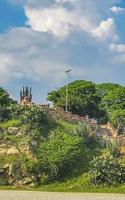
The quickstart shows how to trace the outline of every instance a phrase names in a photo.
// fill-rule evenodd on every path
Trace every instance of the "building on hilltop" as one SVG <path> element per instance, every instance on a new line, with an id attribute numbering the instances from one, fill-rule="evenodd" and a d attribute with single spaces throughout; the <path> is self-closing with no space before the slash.
<path id="1" fill-rule="evenodd" d="M 32 103 L 32 89 L 27 87 L 23 87 L 22 91 L 21 89 L 20 92 L 20 104 L 23 105 L 29 105 L 29 106 L 33 105 L 38 107 L 42 109 L 49 109 L 50 105 L 49 103 L 47 104 L 38 104 Z"/>
<path id="2" fill-rule="evenodd" d="M 27 87 L 23 87 L 22 91 L 21 89 L 20 92 L 20 103 L 23 105 L 32 104 L 32 89 Z"/>

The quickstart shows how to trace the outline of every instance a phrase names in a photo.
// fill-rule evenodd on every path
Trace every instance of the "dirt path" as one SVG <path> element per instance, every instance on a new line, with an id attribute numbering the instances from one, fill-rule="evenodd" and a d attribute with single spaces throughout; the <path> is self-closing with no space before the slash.
<path id="1" fill-rule="evenodd" d="M 125 195 L 115 194 L 93 194 L 71 193 L 57 193 L 39 192 L 32 192 L 14 191 L 0 191 L 0 200 L 125 200 Z"/>

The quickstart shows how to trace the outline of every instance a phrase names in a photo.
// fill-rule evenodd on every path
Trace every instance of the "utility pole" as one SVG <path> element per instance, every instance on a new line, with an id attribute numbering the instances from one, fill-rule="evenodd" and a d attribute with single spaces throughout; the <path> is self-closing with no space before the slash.
<path id="1" fill-rule="evenodd" d="M 66 110 L 64 111 L 68 112 L 68 80 L 69 74 L 71 71 L 71 69 L 65 71 L 66 75 Z"/>

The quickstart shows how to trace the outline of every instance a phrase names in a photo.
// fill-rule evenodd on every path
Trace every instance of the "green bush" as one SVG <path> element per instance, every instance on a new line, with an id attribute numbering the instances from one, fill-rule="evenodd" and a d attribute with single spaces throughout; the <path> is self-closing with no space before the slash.
<path id="1" fill-rule="evenodd" d="M 10 118 L 10 112 L 8 108 L 11 104 L 14 104 L 14 101 L 10 98 L 8 93 L 2 88 L 0 86 L 0 122 L 4 122 L 2 121 L 6 120 Z"/>
<path id="2" fill-rule="evenodd" d="M 115 157 L 119 157 L 120 155 L 120 142 L 118 140 L 114 139 L 109 139 L 109 137 L 106 141 L 106 146 L 109 152 L 111 153 L 109 154 Z"/>
<path id="3" fill-rule="evenodd" d="M 79 122 L 78 126 L 75 128 L 75 130 L 76 134 L 83 138 L 85 144 L 88 144 L 90 139 L 90 134 L 89 125 L 88 127 L 87 123 L 83 122 Z"/>
<path id="4" fill-rule="evenodd" d="M 117 109 L 119 110 L 115 110 L 111 112 L 110 113 L 109 117 L 110 123 L 112 123 L 113 126 L 118 129 L 118 133 L 121 134 L 125 134 L 125 109 Z"/>
<path id="5" fill-rule="evenodd" d="M 90 173 L 91 175 L 91 183 L 95 185 L 116 185 L 120 184 L 125 183 L 125 168 L 119 163 L 118 159 L 117 159 L 112 156 L 108 156 L 106 157 L 98 157 L 94 158 L 94 159 L 91 163 Z"/>
<path id="6" fill-rule="evenodd" d="M 47 118 L 47 113 L 43 111 L 39 108 L 35 106 L 27 106 L 15 105 L 17 106 L 13 106 L 10 108 L 11 112 L 11 116 L 13 119 L 17 119 L 21 120 L 21 122 L 25 124 L 29 123 L 31 124 L 33 123 L 44 124 L 46 123 L 48 119 Z"/>
<path id="7" fill-rule="evenodd" d="M 75 130 L 76 130 L 76 129 L 78 126 L 78 124 L 74 123 L 76 124 L 67 121 L 59 120 L 58 119 L 57 123 L 59 130 L 68 134 L 73 135 L 78 135 Z"/>
<path id="8" fill-rule="evenodd" d="M 16 127 L 17 127 L 21 125 L 21 121 L 17 119 L 13 119 L 9 120 L 0 124 L 0 127 L 3 128 Z"/>
<path id="9" fill-rule="evenodd" d="M 39 165 L 41 171 L 43 176 L 41 177 L 46 179 L 46 182 L 51 182 L 53 181 L 62 179 L 66 177 L 72 173 L 76 166 L 77 164 L 77 166 L 80 164 L 82 156 L 82 140 L 80 137 L 76 136 L 74 136 L 74 137 L 64 133 L 58 131 L 55 134 L 50 140 L 45 142 L 42 144 L 41 145 L 38 153 Z"/>

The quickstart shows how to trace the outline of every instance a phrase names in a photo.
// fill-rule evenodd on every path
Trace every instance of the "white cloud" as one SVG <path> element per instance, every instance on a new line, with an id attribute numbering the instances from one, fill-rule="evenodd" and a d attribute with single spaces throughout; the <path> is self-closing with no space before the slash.
<path id="1" fill-rule="evenodd" d="M 28 19 L 27 24 L 31 26 L 33 30 L 42 32 L 46 32 L 51 33 L 55 36 L 61 37 L 64 38 L 68 36 L 71 32 L 76 31 L 80 31 L 78 30 L 84 31 L 94 37 L 102 39 L 111 38 L 116 39 L 117 36 L 115 32 L 116 30 L 115 23 L 112 17 L 104 21 L 101 21 L 99 26 L 97 26 L 96 20 L 91 19 L 88 13 L 84 12 L 79 8 L 71 10 L 67 10 L 66 8 L 57 6 L 49 8 L 46 8 L 38 9 L 25 6 L 25 13 Z"/>
<path id="2" fill-rule="evenodd" d="M 39 10 L 35 9 L 27 8 L 25 8 L 26 16 L 27 16 L 29 20 L 28 21 L 28 25 L 30 25 L 31 26 L 33 30 L 43 32 L 51 32 L 56 36 L 65 37 L 69 35 L 70 31 L 72 31 L 73 27 L 73 26 L 77 25 L 75 17 L 70 13 L 63 8 L 55 8 Z"/>
<path id="3" fill-rule="evenodd" d="M 56 36 L 62 38 L 66 38 L 71 32 L 84 31 L 90 34 L 92 28 L 96 27 L 95 21 L 95 15 L 91 20 L 87 9 L 88 5 L 86 5 L 86 6 L 81 3 L 81 8 L 79 4 L 81 1 L 82 0 L 77 0 L 80 2 L 79 3 L 74 0 L 57 0 L 55 1 L 59 3 L 59 5 L 54 4 L 53 6 L 46 8 L 34 8 L 30 6 L 25 6 L 25 13 L 28 19 L 27 24 L 30 25 L 32 29 L 36 31 L 52 33 L 53 36 Z M 73 9 L 66 9 L 68 8 L 60 4 L 64 2 L 69 2 L 73 4 L 74 5 Z M 84 13 L 83 11 L 84 9 Z"/>
<path id="4" fill-rule="evenodd" d="M 64 80 L 65 76 L 64 71 L 66 67 L 65 66 L 69 65 L 67 58 L 68 54 L 68 49 L 63 48 L 58 42 L 58 44 L 48 35 L 43 33 L 35 32 L 28 28 L 14 28 L 7 33 L 0 35 L 0 68 L 0 83 L 6 83 L 12 80 L 20 80 L 24 78 L 26 79 L 30 79 L 38 81 L 46 82 L 47 81 L 50 85 L 55 83 L 57 84 Z M 81 76 L 83 70 L 78 68 L 73 67 L 73 70 L 77 77 Z"/>
<path id="5" fill-rule="evenodd" d="M 12 60 L 11 56 L 8 55 L 8 57 L 6 54 L 2 53 L 0 55 L 0 84 L 5 83 L 7 79 L 8 80 L 10 77 L 10 68 L 8 68 L 8 66 L 12 66 Z"/>
<path id="6" fill-rule="evenodd" d="M 115 34 L 115 25 L 114 20 L 113 18 L 109 18 L 106 20 L 101 22 L 99 26 L 100 27 L 98 27 L 94 30 L 92 30 L 92 35 L 95 37 L 102 39 L 109 38 L 113 38 L 111 39 L 115 40 L 119 37 Z"/>
<path id="7" fill-rule="evenodd" d="M 115 54 L 112 58 L 112 62 L 115 64 L 125 64 L 125 44 L 118 44 L 112 43 L 109 45 L 109 49 L 115 53 Z"/>
<path id="8" fill-rule="evenodd" d="M 113 43 L 109 45 L 109 49 L 113 51 L 121 53 L 125 53 L 125 45 L 123 44 L 115 44 Z"/>
<path id="9" fill-rule="evenodd" d="M 116 11 L 116 6 L 113 7 L 114 4 L 120 3 L 121 0 L 106 0 L 102 1 L 98 0 L 91 1 L 93 0 L 21 0 L 23 1 L 17 0 L 7 0 L 13 3 L 20 3 L 20 2 L 24 5 L 26 17 L 27 17 L 27 23 L 33 30 L 41 32 L 45 32 L 50 33 L 55 37 L 65 38 L 70 35 L 70 33 L 79 31 L 83 31 L 87 33 L 91 36 L 102 39 L 104 38 L 105 39 L 110 37 L 110 39 L 111 39 L 113 35 L 113 40 L 116 36 L 115 30 L 114 28 L 115 22 L 110 20 L 109 16 L 107 14 L 107 10 L 111 8 Z M 97 25 L 100 24 L 100 26 Z M 103 19 L 108 19 L 106 20 Z M 110 30 L 113 29 L 112 31 Z"/>
<path id="10" fill-rule="evenodd" d="M 110 8 L 111 11 L 117 14 L 123 12 L 125 12 L 125 8 L 113 6 L 113 7 Z"/>
<path id="11" fill-rule="evenodd" d="M 108 10 L 122 1 L 120 0 L 8 0 L 9 2 L 23 6 L 27 20 L 28 27 L 17 28 L 13 28 L 9 31 L 0 35 L 0 83 L 4 83 L 8 81 L 11 88 L 12 83 L 16 88 L 23 83 L 38 85 L 39 90 L 37 96 L 40 100 L 39 91 L 43 90 L 42 95 L 51 88 L 52 90 L 54 85 L 57 87 L 65 83 L 65 75 L 64 71 L 66 66 L 70 66 L 72 69 L 71 79 L 86 79 L 96 81 L 109 81 L 116 80 L 121 81 L 121 75 L 119 73 L 120 62 L 124 63 L 125 59 L 125 55 L 121 55 L 114 58 L 112 57 L 112 53 L 107 47 L 111 42 L 110 49 L 116 51 L 114 55 L 119 55 L 118 52 L 124 51 L 123 46 L 113 46 L 115 42 L 113 41 L 118 38 L 115 22 L 113 18 L 111 18 L 112 13 Z M 113 64 L 111 63 L 111 59 L 115 59 Z M 114 63 L 119 63 L 117 64 L 114 68 Z M 61 37 L 61 42 L 58 41 Z M 99 42 L 104 40 L 104 42 Z"/>

